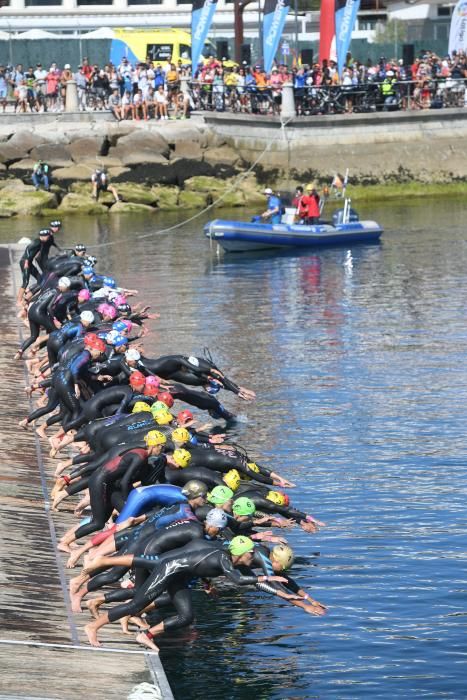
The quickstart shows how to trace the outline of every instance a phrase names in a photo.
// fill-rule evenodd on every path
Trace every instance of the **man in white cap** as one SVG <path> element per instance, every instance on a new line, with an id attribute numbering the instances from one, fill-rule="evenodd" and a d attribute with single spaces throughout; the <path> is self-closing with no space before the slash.
<path id="1" fill-rule="evenodd" d="M 282 211 L 282 204 L 279 196 L 274 194 L 271 188 L 267 187 L 264 191 L 264 195 L 267 196 L 267 207 L 266 211 L 261 214 L 261 219 L 264 223 L 268 223 L 275 224 L 281 223 Z"/>

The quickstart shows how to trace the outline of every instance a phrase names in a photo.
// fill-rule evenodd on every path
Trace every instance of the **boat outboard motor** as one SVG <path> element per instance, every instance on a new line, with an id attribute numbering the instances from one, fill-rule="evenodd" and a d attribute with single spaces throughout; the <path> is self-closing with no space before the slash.
<path id="1" fill-rule="evenodd" d="M 341 208 L 333 212 L 332 217 L 332 222 L 333 226 L 339 225 L 344 223 L 344 220 L 345 208 Z M 359 221 L 359 217 L 356 211 L 352 207 L 346 211 L 348 218 L 345 223 L 351 223 Z"/>

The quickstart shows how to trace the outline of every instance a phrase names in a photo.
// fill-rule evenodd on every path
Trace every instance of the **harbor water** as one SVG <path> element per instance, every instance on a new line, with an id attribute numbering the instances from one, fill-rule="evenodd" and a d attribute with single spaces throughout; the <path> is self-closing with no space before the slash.
<path id="1" fill-rule="evenodd" d="M 232 435 L 258 461 L 271 466 L 298 485 L 290 493 L 293 504 L 328 524 L 315 536 L 296 529 L 287 532 L 297 557 L 292 576 L 330 609 L 321 619 L 254 591 L 239 591 L 221 587 L 215 599 L 195 589 L 196 624 L 189 630 L 160 638 L 162 660 L 176 699 L 276 700 L 306 698 L 462 698 L 467 696 L 466 601 L 467 595 L 466 476 L 467 370 L 466 357 L 467 243 L 465 207 L 461 201 L 417 201 L 373 207 L 360 213 L 381 223 L 386 230 L 380 244 L 284 253 L 222 255 L 202 236 L 203 218 L 170 233 L 156 232 L 176 221 L 175 216 L 66 219 L 62 241 L 97 245 L 98 268 L 116 276 L 126 286 L 140 289 L 140 298 L 162 316 L 149 324 L 151 331 L 144 344 L 150 357 L 173 353 L 202 354 L 205 347 L 233 379 L 257 392 L 257 401 L 249 405 L 228 394 L 224 403 L 240 417 Z M 43 221 L 0 220 L 0 240 L 5 243 L 36 232 Z"/>

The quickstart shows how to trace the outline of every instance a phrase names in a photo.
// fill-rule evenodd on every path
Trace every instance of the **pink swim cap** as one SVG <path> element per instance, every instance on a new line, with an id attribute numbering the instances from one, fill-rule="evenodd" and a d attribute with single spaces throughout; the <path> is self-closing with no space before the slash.
<path id="1" fill-rule="evenodd" d="M 90 290 L 86 289 L 81 289 L 78 294 L 78 301 L 82 302 L 87 301 L 91 298 Z"/>

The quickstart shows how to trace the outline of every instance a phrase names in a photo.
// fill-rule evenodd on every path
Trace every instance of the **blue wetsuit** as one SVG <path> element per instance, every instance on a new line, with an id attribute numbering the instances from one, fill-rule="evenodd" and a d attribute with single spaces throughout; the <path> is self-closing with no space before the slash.
<path id="1" fill-rule="evenodd" d="M 186 503 L 186 497 L 183 495 L 180 487 L 169 484 L 157 484 L 147 486 L 137 487 L 130 492 L 123 508 L 115 522 L 119 524 L 131 516 L 135 517 L 152 509 L 155 505 L 170 506 L 179 503 Z"/>

